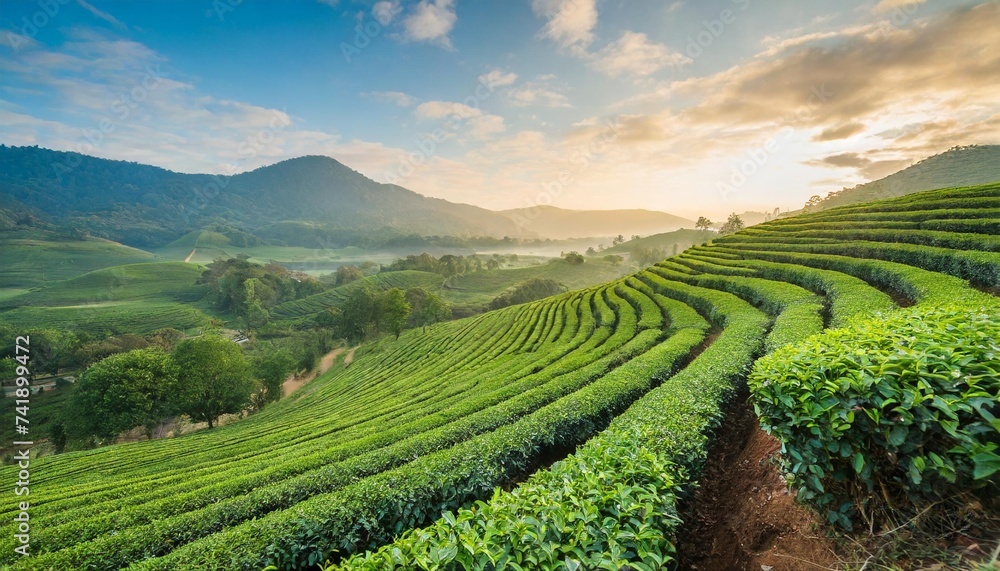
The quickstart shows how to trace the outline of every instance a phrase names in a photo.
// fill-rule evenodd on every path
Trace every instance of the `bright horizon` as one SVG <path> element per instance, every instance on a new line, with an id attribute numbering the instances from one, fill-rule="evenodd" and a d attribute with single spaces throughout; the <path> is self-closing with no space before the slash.
<path id="1" fill-rule="evenodd" d="M 395 183 L 425 195 L 500 210 L 545 204 L 579 210 L 644 209 L 717 219 L 729 212 L 799 208 L 808 197 L 880 178 L 956 145 L 1000 143 L 1000 2 L 909 2 L 897 0 L 809 3 L 726 0 L 632 4 L 592 0 L 537 0 L 499 4 L 449 0 L 308 1 L 286 4 L 247 1 L 149 2 L 43 0 L 4 2 L 0 30 L 0 143 L 44 147 L 148 164 L 182 172 L 235 174 L 303 155 L 327 155 L 377 181 Z"/>

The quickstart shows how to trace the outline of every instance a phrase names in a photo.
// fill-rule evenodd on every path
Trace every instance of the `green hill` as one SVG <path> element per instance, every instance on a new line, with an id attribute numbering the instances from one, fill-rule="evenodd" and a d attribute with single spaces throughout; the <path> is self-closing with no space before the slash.
<path id="1" fill-rule="evenodd" d="M 32 558 L 14 553 L 19 497 L 0 496 L 0 561 L 18 569 L 131 569 L 135 571 L 206 569 L 306 569 L 328 560 L 338 569 L 503 568 L 562 569 L 667 569 L 675 554 L 679 498 L 688 497 L 705 464 L 710 447 L 757 358 L 837 327 L 866 325 L 838 336 L 876 330 L 879 320 L 934 325 L 937 313 L 974 314 L 982 326 L 1000 320 L 1000 267 L 997 236 L 1000 184 L 934 191 L 771 222 L 717 240 L 612 282 L 382 340 L 359 350 L 350 367 L 334 367 L 301 392 L 237 423 L 181 437 L 31 459 L 32 530 Z M 882 470 L 898 506 L 928 478 L 945 493 L 974 494 L 973 483 L 995 486 L 997 366 L 994 329 L 961 329 L 940 326 L 948 351 L 937 351 L 930 335 L 915 341 L 903 334 L 825 358 L 808 343 L 780 352 L 794 374 L 754 391 L 754 399 L 785 389 L 768 404 L 788 420 L 775 431 L 796 454 L 826 452 L 831 471 L 809 461 L 790 462 L 785 469 L 803 474 L 804 490 L 863 490 Z M 927 370 L 926 379 L 891 367 L 871 375 L 823 376 L 832 364 L 878 367 L 873 355 L 907 358 Z M 0 477 L 16 482 L 19 466 L 3 466 Z M 798 419 L 804 427 L 800 447 L 791 430 Z M 859 448 L 855 436 L 871 436 Z"/>
<path id="2" fill-rule="evenodd" d="M 883 199 L 897 197 L 918 192 L 950 186 L 968 186 L 1000 181 L 1000 145 L 984 145 L 978 146 L 956 147 L 945 152 L 921 160 L 903 170 L 878 180 L 840 191 L 820 202 L 819 210 Z"/>
<path id="3" fill-rule="evenodd" d="M 39 230 L 12 230 L 0 232 L 0 288 L 25 289 L 67 279 L 102 268 L 133 263 L 154 261 L 157 257 L 150 253 L 106 240 L 94 238 L 72 239 L 49 231 Z"/>
<path id="4" fill-rule="evenodd" d="M 300 318 L 314 315 L 330 307 L 337 307 L 348 299 L 353 291 L 359 288 L 369 286 L 381 291 L 396 288 L 402 289 L 423 288 L 433 292 L 439 292 L 444 278 L 438 274 L 411 270 L 380 273 L 359 280 L 324 292 L 300 299 L 283 303 L 271 309 L 271 315 L 277 319 Z"/>
<path id="5" fill-rule="evenodd" d="M 146 333 L 168 327 L 185 330 L 210 323 L 211 304 L 205 301 L 207 286 L 195 284 L 203 269 L 199 266 L 178 262 L 156 262 L 117 266 L 98 270 L 0 300 L 0 321 L 23 327 L 43 326 L 47 328 L 98 333 Z"/>

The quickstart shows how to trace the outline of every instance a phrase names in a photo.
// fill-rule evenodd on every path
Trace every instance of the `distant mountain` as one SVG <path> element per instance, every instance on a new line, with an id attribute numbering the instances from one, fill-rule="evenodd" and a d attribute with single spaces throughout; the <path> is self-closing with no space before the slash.
<path id="1" fill-rule="evenodd" d="M 1000 181 L 1000 145 L 973 146 L 955 147 L 943 153 L 926 158 L 903 170 L 881 179 L 837 192 L 820 203 L 818 209 L 824 209 L 870 201 L 901 196 L 923 191 L 947 187 L 967 186 Z"/>
<path id="2" fill-rule="evenodd" d="M 569 211 L 545 206 L 537 219 L 516 211 L 502 212 L 426 197 L 396 185 L 380 184 L 327 156 L 309 156 L 292 159 L 233 176 L 177 173 L 157 167 L 31 147 L 0 146 L 0 229 L 13 226 L 16 219 L 38 218 L 63 230 L 78 231 L 143 248 L 163 247 L 189 233 L 206 229 L 221 232 L 236 242 L 251 244 L 258 240 L 290 245 L 336 247 L 359 241 L 359 236 L 428 236 L 540 238 L 560 238 L 660 232 L 694 223 L 665 213 L 646 211 Z"/>
<path id="3" fill-rule="evenodd" d="M 522 236 L 526 234 L 507 217 L 482 208 L 429 198 L 395 185 L 379 184 L 329 157 L 311 156 L 293 159 L 234 176 L 177 173 L 156 167 L 123 161 L 115 161 L 33 147 L 0 147 L 0 207 L 12 211 L 28 211 L 70 228 L 80 228 L 93 234 L 142 247 L 163 245 L 210 223 L 224 223 L 255 233 L 289 221 L 327 228 L 368 231 L 390 228 L 402 234 L 473 236 Z"/>
<path id="4" fill-rule="evenodd" d="M 514 209 L 500 212 L 524 228 L 547 238 L 558 239 L 579 238 L 595 236 L 616 236 L 620 234 L 627 237 L 637 234 L 641 235 L 666 232 L 682 228 L 694 228 L 694 221 L 662 212 L 643 210 L 609 210 L 605 211 L 583 210 L 567 210 L 549 206 L 540 206 L 535 208 Z"/>

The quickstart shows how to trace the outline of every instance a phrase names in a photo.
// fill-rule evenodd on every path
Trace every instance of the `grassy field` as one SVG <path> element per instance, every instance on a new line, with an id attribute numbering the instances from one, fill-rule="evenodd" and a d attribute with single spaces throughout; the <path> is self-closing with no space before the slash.
<path id="1" fill-rule="evenodd" d="M 0 320 L 22 327 L 43 327 L 93 332 L 146 333 L 167 327 L 185 330 L 208 324 L 212 314 L 211 304 L 205 299 L 207 287 L 195 283 L 203 270 L 200 266 L 178 262 L 157 262 L 117 266 L 97 270 L 0 300 Z"/>
<path id="2" fill-rule="evenodd" d="M 186 261 L 199 264 L 206 264 L 218 258 L 230 258 L 240 255 L 247 255 L 252 262 L 263 264 L 275 262 L 288 268 L 315 276 L 334 272 L 340 266 L 368 261 L 387 265 L 411 252 L 381 251 L 367 251 L 358 247 L 330 248 L 319 245 L 315 248 L 296 246 L 281 246 L 269 245 L 242 247 L 234 245 L 229 238 L 217 232 L 205 231 L 196 231 L 188 234 L 174 242 L 157 250 L 155 254 L 167 260 Z"/>
<path id="3" fill-rule="evenodd" d="M 155 261 L 157 257 L 150 253 L 101 239 L 70 240 L 49 232 L 37 230 L 0 232 L 0 285 L 0 291 L 12 289 L 28 289 L 71 278 L 91 271 L 119 265 Z M 0 293 L 0 300 L 5 295 Z"/>
<path id="4" fill-rule="evenodd" d="M 32 558 L 13 555 L 16 499 L 11 493 L 0 498 L 0 561 L 19 569 L 120 569 L 145 570 L 311 568 L 328 559 L 342 569 L 661 569 L 674 555 L 678 499 L 696 480 L 726 408 L 758 358 L 830 328 L 899 311 L 899 306 L 915 304 L 911 311 L 951 304 L 1000 319 L 1000 302 L 984 290 L 1000 287 L 1000 261 L 991 211 L 1000 206 L 1000 185 L 936 191 L 766 224 L 720 239 L 623 278 L 608 266 L 611 281 L 535 302 L 403 334 L 363 348 L 349 368 L 336 368 L 311 383 L 299 398 L 283 400 L 244 421 L 182 437 L 33 459 L 32 523 Z M 593 276 L 593 261 L 576 268 L 559 264 L 458 278 L 448 286 L 479 294 L 543 273 L 572 287 Z M 886 230 L 885 215 L 892 221 L 923 224 L 962 219 L 948 232 L 911 228 Z M 838 221 L 836 233 L 815 234 L 831 220 Z M 14 482 L 17 467 L 4 466 L 0 476 Z"/>

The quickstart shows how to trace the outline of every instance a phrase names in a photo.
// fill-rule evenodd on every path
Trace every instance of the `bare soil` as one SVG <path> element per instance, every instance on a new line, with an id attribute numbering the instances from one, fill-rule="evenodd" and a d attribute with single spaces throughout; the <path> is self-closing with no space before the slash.
<path id="1" fill-rule="evenodd" d="M 713 571 L 813 571 L 839 568 L 833 541 L 823 535 L 823 524 L 818 516 L 795 502 L 795 497 L 782 478 L 778 463 L 780 443 L 761 430 L 751 407 L 744 396 L 729 414 L 717 437 L 697 490 L 681 507 L 681 517 L 687 522 L 678 539 L 678 569 Z"/>

